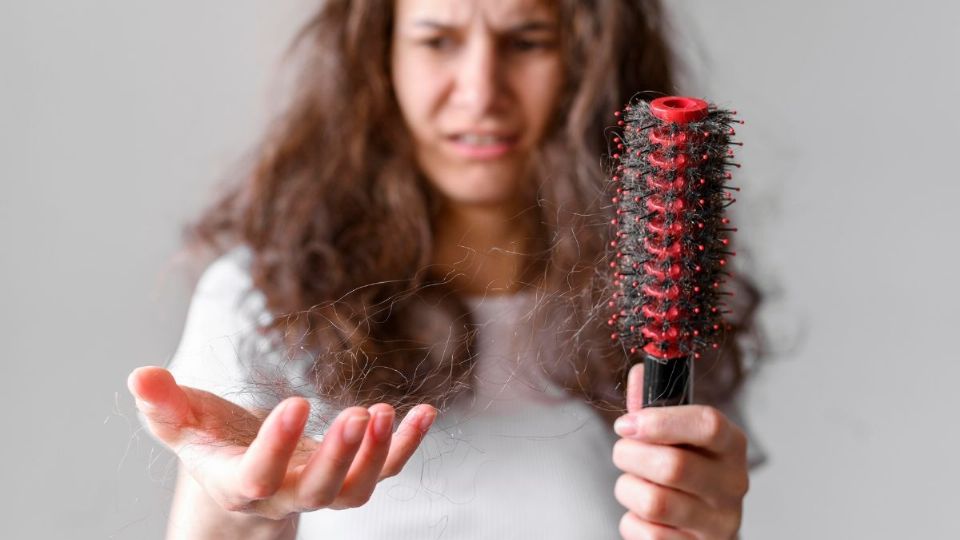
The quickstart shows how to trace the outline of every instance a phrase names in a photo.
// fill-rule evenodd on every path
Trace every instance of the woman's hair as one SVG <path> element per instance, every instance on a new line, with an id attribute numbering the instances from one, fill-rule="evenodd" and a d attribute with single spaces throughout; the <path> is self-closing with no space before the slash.
<path id="1" fill-rule="evenodd" d="M 254 287 L 263 294 L 272 319 L 261 331 L 279 336 L 289 351 L 309 351 L 314 359 L 314 382 L 321 394 L 336 404 L 364 404 L 388 400 L 401 410 L 424 401 L 440 406 L 471 387 L 474 328 L 467 307 L 445 279 L 431 268 L 437 199 L 419 171 L 391 85 L 389 56 L 393 23 L 393 3 L 382 0 L 326 0 L 298 35 L 294 49 L 304 53 L 294 96 L 263 139 L 250 171 L 228 189 L 186 232 L 188 247 L 211 247 L 216 254 L 244 244 L 253 252 L 250 269 Z M 604 270 L 610 208 L 602 157 L 607 151 L 606 129 L 613 121 L 612 114 L 639 91 L 653 95 L 674 93 L 674 59 L 665 39 L 663 11 L 657 1 L 631 0 L 558 1 L 567 82 L 555 115 L 536 157 L 537 202 L 529 211 L 537 213 L 540 243 L 526 275 L 537 275 L 536 325 L 549 330 L 562 356 L 543 369 L 568 392 L 585 398 L 607 417 L 622 410 L 626 357 L 621 347 L 610 340 L 606 316 L 609 281 Z M 730 320 L 732 331 L 717 354 L 698 360 L 697 399 L 712 403 L 730 396 L 743 381 L 744 342 L 739 337 L 750 332 L 759 294 L 747 280 L 734 281 L 740 302 Z"/>

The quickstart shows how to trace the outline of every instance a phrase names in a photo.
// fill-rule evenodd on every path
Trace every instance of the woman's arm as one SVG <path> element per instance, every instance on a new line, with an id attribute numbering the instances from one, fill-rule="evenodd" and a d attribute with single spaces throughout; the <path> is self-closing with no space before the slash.
<path id="1" fill-rule="evenodd" d="M 378 403 L 367 408 L 356 406 L 341 411 L 319 441 L 302 435 L 311 407 L 303 397 L 288 398 L 263 418 L 210 392 L 179 385 L 168 371 L 153 366 L 138 368 L 128 377 L 128 386 L 151 434 L 179 456 L 181 469 L 171 515 L 170 538 L 294 538 L 297 520 L 287 521 L 299 512 L 360 507 L 368 501 L 379 480 L 398 474 L 419 445 L 437 415 L 431 405 L 421 404 L 410 411 L 393 434 L 394 410 L 388 403 Z"/>
<path id="2" fill-rule="evenodd" d="M 225 510 L 207 494 L 181 464 L 179 469 L 166 536 L 167 540 L 183 540 L 230 539 L 241 538 L 255 540 L 294 540 L 299 522 L 299 514 L 280 520 L 272 520 L 258 516 Z"/>

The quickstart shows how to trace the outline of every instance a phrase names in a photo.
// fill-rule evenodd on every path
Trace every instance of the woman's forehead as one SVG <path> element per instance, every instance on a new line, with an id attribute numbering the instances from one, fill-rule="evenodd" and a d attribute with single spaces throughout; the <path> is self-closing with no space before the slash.
<path id="1" fill-rule="evenodd" d="M 398 22 L 406 24 L 416 24 L 420 22 L 427 22 L 450 26 L 462 26 L 467 25 L 479 18 L 493 28 L 498 29 L 533 19 L 551 21 L 555 19 L 556 3 L 548 0 L 397 0 L 397 8 Z"/>

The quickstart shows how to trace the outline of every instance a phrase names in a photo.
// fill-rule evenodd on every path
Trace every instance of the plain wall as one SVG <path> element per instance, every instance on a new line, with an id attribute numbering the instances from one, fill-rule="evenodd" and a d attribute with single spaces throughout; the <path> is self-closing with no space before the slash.
<path id="1" fill-rule="evenodd" d="M 960 79 L 960 7 L 955 3 L 838 1 L 771 2 L 675 0 L 676 37 L 690 64 L 692 89 L 741 112 L 742 170 L 736 218 L 745 247 L 741 262 L 769 292 L 763 318 L 775 358 L 764 364 L 746 392 L 746 415 L 769 460 L 753 473 L 742 532 L 746 539 L 960 538 L 957 494 L 960 396 L 953 391 L 960 373 L 952 338 L 958 325 L 957 174 Z M 177 345 L 192 283 L 168 265 L 179 244 L 180 225 L 200 209 L 217 182 L 231 174 L 277 104 L 276 73 L 282 50 L 312 2 L 90 0 L 86 2 L 35 0 L 0 3 L 0 330 L 6 347 L 0 369 L 3 444 L 0 448 L 2 538 L 162 538 L 175 461 L 138 428 L 124 383 L 135 366 L 165 363 Z"/>

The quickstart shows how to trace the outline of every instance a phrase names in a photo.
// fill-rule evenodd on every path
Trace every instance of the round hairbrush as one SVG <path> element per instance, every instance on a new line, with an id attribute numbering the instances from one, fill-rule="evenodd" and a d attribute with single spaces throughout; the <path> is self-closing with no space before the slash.
<path id="1" fill-rule="evenodd" d="M 728 249 L 732 231 L 724 211 L 734 200 L 730 193 L 739 189 L 729 186 L 733 166 L 733 138 L 736 111 L 723 110 L 698 98 L 671 96 L 650 101 L 636 100 L 617 113 L 619 132 L 614 138 L 612 184 L 615 209 L 611 246 L 614 293 L 608 305 L 613 309 L 608 324 L 615 329 L 610 338 L 620 341 L 633 363 L 644 361 L 643 407 L 689 404 L 693 398 L 693 362 L 709 349 L 717 349 L 725 333 L 723 296 L 731 294 L 721 290 L 729 257 L 735 254 Z"/>

